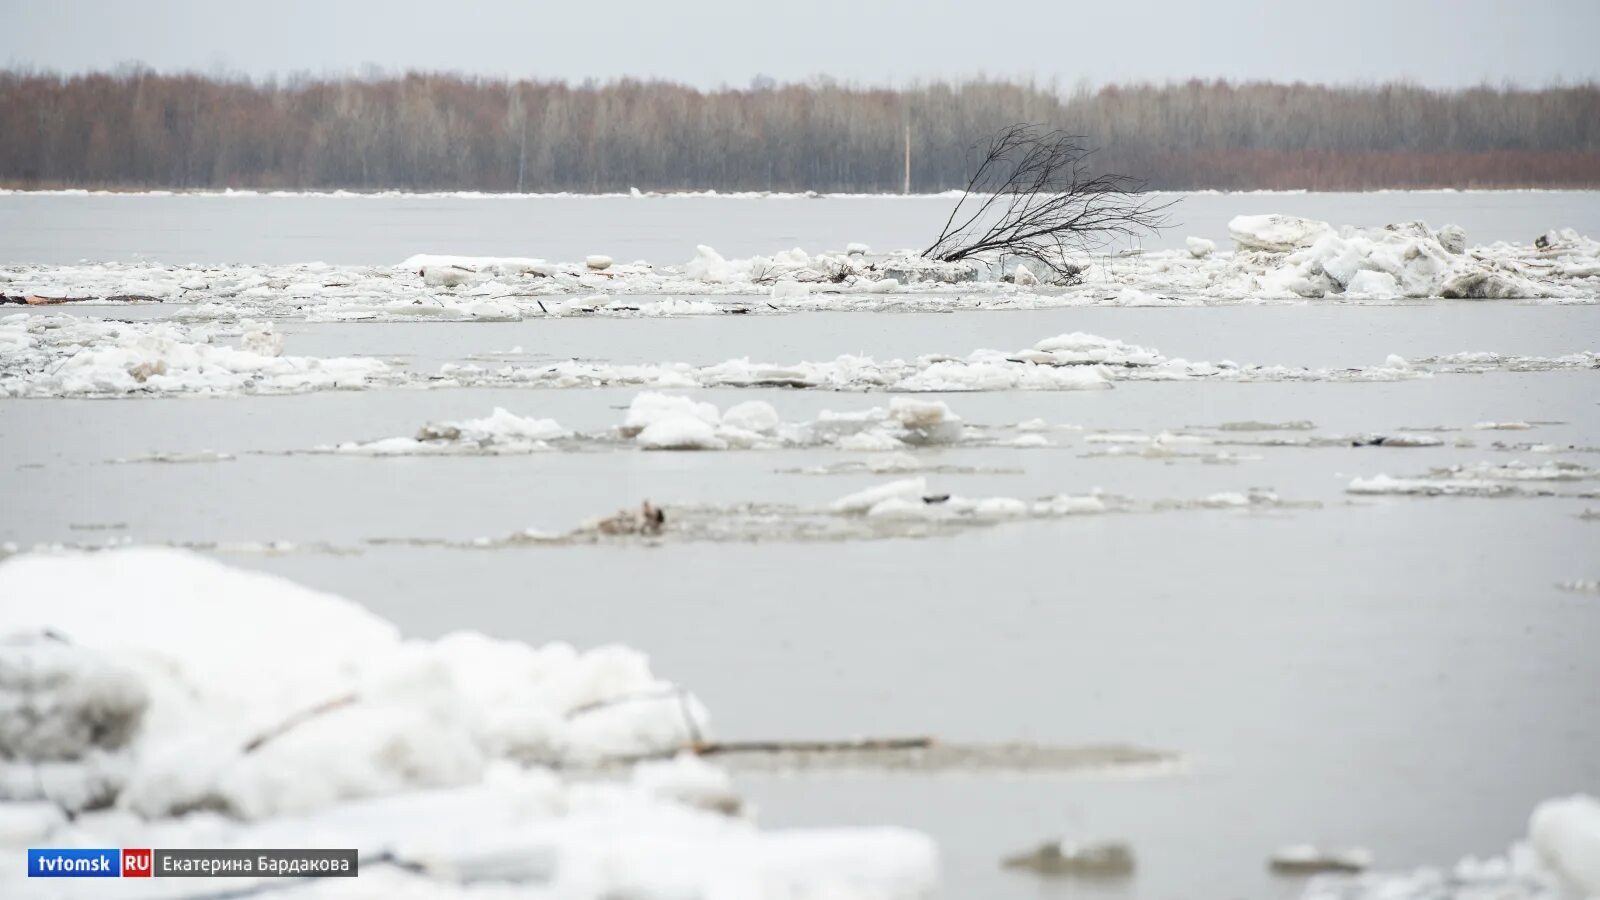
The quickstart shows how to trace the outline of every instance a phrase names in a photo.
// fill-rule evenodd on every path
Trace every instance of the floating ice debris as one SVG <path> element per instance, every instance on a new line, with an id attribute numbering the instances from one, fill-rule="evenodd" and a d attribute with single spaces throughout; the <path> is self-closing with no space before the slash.
<path id="1" fill-rule="evenodd" d="M 652 422 L 636 435 L 636 441 L 643 449 L 658 450 L 727 450 L 728 442 L 718 436 L 717 429 L 710 424 L 692 417 L 678 417 Z"/>
<path id="2" fill-rule="evenodd" d="M 1557 587 L 1562 590 L 1574 593 L 1600 594 L 1600 580 L 1586 579 L 1574 579 L 1558 583 Z"/>
<path id="3" fill-rule="evenodd" d="M 447 454 L 516 454 L 538 452 L 550 449 L 550 442 L 571 438 L 574 434 L 553 420 L 521 417 L 497 406 L 490 415 L 483 418 L 425 424 L 413 438 L 398 437 L 364 442 L 348 442 L 318 451 L 357 455 L 388 456 Z"/>
<path id="4" fill-rule="evenodd" d="M 1302 895 L 1302 900 L 1559 900 L 1567 900 L 1600 895 L 1600 803 L 1586 795 L 1543 801 L 1530 817 L 1527 840 L 1513 845 L 1504 855 L 1485 859 L 1466 857 L 1447 871 L 1428 866 L 1408 873 L 1373 873 L 1357 875 L 1324 875 L 1313 878 Z"/>
<path id="5" fill-rule="evenodd" d="M 772 405 L 764 401 L 742 401 L 722 413 L 715 405 L 678 395 L 644 392 L 635 396 L 623 421 L 616 429 L 578 435 L 549 419 L 520 417 L 500 407 L 483 419 L 428 423 L 413 437 L 396 437 L 319 447 L 306 452 L 386 456 L 452 454 L 457 455 L 518 454 L 581 446 L 616 446 L 621 440 L 646 450 L 742 450 L 793 447 L 825 447 L 846 450 L 890 451 L 933 446 L 1014 446 L 1004 429 L 969 428 L 941 401 L 894 397 L 886 408 L 877 406 L 846 413 L 824 410 L 814 422 L 784 422 Z"/>
<path id="6" fill-rule="evenodd" d="M 118 458 L 109 461 L 114 464 L 151 463 L 174 463 L 178 464 L 232 461 L 236 459 L 234 454 L 209 450 L 201 450 L 187 453 L 159 452 L 128 458 Z"/>
<path id="7" fill-rule="evenodd" d="M 1312 369 L 1278 366 L 1243 366 L 1227 362 L 1216 364 L 1167 358 L 1153 350 L 1087 334 L 1073 333 L 1043 340 L 1027 350 L 1010 353 L 980 349 L 960 358 L 938 355 L 884 361 L 846 355 L 829 362 L 804 362 L 782 365 L 735 359 L 708 366 L 680 364 L 611 365 L 574 361 L 538 366 L 509 366 L 491 371 L 475 366 L 445 365 L 439 375 L 452 384 L 480 386 L 574 387 L 637 386 L 659 389 L 705 387 L 783 387 L 830 390 L 877 390 L 903 393 L 1014 390 L 1089 390 L 1110 388 L 1113 381 L 1209 379 L 1244 382 L 1309 381 L 1388 381 L 1430 377 L 1429 370 L 1409 365 L 1335 369 Z"/>
<path id="8" fill-rule="evenodd" d="M 240 323 L 243 330 L 240 340 L 240 348 L 245 351 L 266 357 L 281 357 L 284 345 L 283 336 L 275 331 L 271 323 L 258 323 L 248 320 Z"/>
<path id="9" fill-rule="evenodd" d="M 1464 496 L 1489 497 L 1501 497 L 1523 493 L 1517 486 L 1484 479 L 1452 479 L 1398 478 L 1383 474 L 1367 478 L 1354 478 L 1345 489 L 1349 494 L 1364 495 Z"/>
<path id="10" fill-rule="evenodd" d="M 1305 875 L 1332 872 L 1353 873 L 1365 871 L 1372 865 L 1372 853 L 1364 848 L 1355 848 L 1340 850 L 1324 850 L 1312 845 L 1290 845 L 1278 849 L 1270 856 L 1268 864 L 1272 872 L 1285 875 Z"/>
<path id="11" fill-rule="evenodd" d="M 811 467 L 777 470 L 781 474 L 826 475 L 924 473 L 935 474 L 1021 474 L 1022 470 L 1012 468 L 959 465 L 936 462 L 904 452 L 884 452 L 872 454 L 864 459 L 846 461 Z"/>
<path id="12" fill-rule="evenodd" d="M 1445 479 L 1459 479 L 1463 478 L 1514 481 L 1573 481 L 1600 478 L 1600 470 L 1558 459 L 1536 465 L 1529 465 L 1514 461 L 1504 464 L 1479 463 L 1471 465 L 1460 464 L 1431 470 L 1430 477 Z"/>
<path id="13" fill-rule="evenodd" d="M 1522 356 L 1479 351 L 1474 352 L 1463 352 L 1419 359 L 1417 363 L 1425 365 L 1438 372 L 1464 373 L 1483 373 L 1496 371 L 1531 372 L 1600 369 L 1600 351 L 1583 351 L 1556 357 Z"/>
<path id="14" fill-rule="evenodd" d="M 1154 435 L 1131 433 L 1098 433 L 1085 436 L 1084 442 L 1092 446 L 1082 455 L 1088 458 L 1138 458 L 1164 460 L 1191 459 L 1216 463 L 1230 463 L 1255 457 L 1240 457 L 1226 452 L 1213 451 L 1206 448 L 1219 441 L 1204 435 L 1163 431 Z"/>
<path id="15" fill-rule="evenodd" d="M 1225 422 L 1217 426 L 1217 430 L 1228 432 L 1285 431 L 1305 431 L 1314 430 L 1316 426 L 1313 422 L 1302 420 L 1296 420 L 1278 423 L 1245 420 Z"/>
<path id="16" fill-rule="evenodd" d="M 1189 235 L 1186 239 L 1186 247 L 1191 257 L 1198 259 L 1204 258 L 1215 252 L 1216 246 L 1215 242 L 1209 239 Z"/>
<path id="17" fill-rule="evenodd" d="M 532 530 L 466 540 L 424 537 L 390 537 L 369 539 L 369 545 L 436 547 L 465 550 L 497 550 L 524 547 L 558 547 L 615 541 L 655 545 L 665 543 L 786 541 L 817 542 L 940 537 L 1011 522 L 1035 522 L 1109 513 L 1153 513 L 1208 510 L 1248 512 L 1316 507 L 1320 504 L 1285 500 L 1270 490 L 1254 488 L 1243 491 L 1221 492 L 1195 499 L 1159 499 L 1145 502 L 1098 492 L 1080 495 L 1063 494 L 1030 500 L 1007 497 L 968 497 L 930 490 L 924 477 L 914 477 L 855 491 L 821 507 L 755 502 L 728 504 L 672 503 L 666 528 L 656 533 L 623 528 L 609 531 L 594 521 L 560 534 Z M 632 513 L 622 513 L 628 523 L 638 520 Z"/>
<path id="18" fill-rule="evenodd" d="M 1204 244 L 1129 257 L 1083 259 L 1083 281 L 1075 286 L 1012 284 L 991 263 L 941 263 L 909 256 L 872 257 L 858 252 L 808 254 L 801 249 L 731 261 L 707 246 L 681 267 L 615 263 L 600 271 L 583 261 L 556 264 L 537 259 L 418 255 L 394 267 L 329 266 L 320 264 L 264 266 L 169 266 L 142 262 L 0 267 L 0 277 L 23 293 L 98 298 L 140 296 L 186 306 L 188 314 L 207 318 L 264 315 L 333 321 L 401 320 L 422 315 L 455 318 L 562 315 L 702 315 L 732 312 L 766 314 L 796 310 L 1034 308 L 1092 305 L 1294 302 L 1326 296 L 1356 297 L 1379 302 L 1424 296 L 1552 298 L 1564 302 L 1600 301 L 1593 279 L 1600 274 L 1600 244 L 1566 231 L 1535 245 L 1498 244 L 1462 250 L 1458 232 L 1407 223 L 1376 229 L 1335 229 L 1326 223 L 1283 216 L 1246 216 L 1229 223 L 1240 252 L 1195 253 Z M 658 302 L 567 304 L 599 289 L 619 295 L 773 294 L 767 304 L 674 306 Z"/>
<path id="19" fill-rule="evenodd" d="M 219 339 L 241 332 L 239 326 L 188 326 L 177 323 L 127 323 L 66 316 L 22 314 L 0 318 L 0 344 L 10 348 L 0 359 L 0 396 L 31 397 L 240 392 L 291 393 L 323 389 L 367 387 L 389 379 L 391 368 L 380 360 L 360 358 L 320 358 L 277 355 L 282 346 L 269 346 L 270 355 L 219 343 Z M 262 347 L 269 326 L 252 324 L 243 328 L 249 343 Z"/>
<path id="20" fill-rule="evenodd" d="M 585 260 L 586 268 L 596 271 L 603 271 L 609 269 L 613 264 L 612 258 L 608 256 L 596 254 L 587 256 Z"/>
<path id="21" fill-rule="evenodd" d="M 1514 422 L 1494 422 L 1487 421 L 1477 423 L 1471 427 L 1477 430 L 1526 430 L 1535 427 L 1529 423 L 1520 421 Z"/>
<path id="22" fill-rule="evenodd" d="M 1093 878 L 1126 878 L 1134 873 L 1136 862 L 1131 846 L 1123 842 L 1104 842 L 1081 844 L 1062 841 L 1050 841 L 1032 850 L 1006 857 L 1002 862 L 1003 867 L 1030 870 L 1046 876 L 1075 876 Z"/>
<path id="23" fill-rule="evenodd" d="M 832 502 L 829 506 L 830 510 L 837 513 L 851 513 L 870 514 L 873 509 L 889 501 L 907 501 L 921 503 L 928 491 L 926 479 L 919 477 L 882 484 L 847 495 Z"/>
<path id="24" fill-rule="evenodd" d="M 1114 366 L 1132 367 L 1153 366 L 1168 361 L 1156 351 L 1079 331 L 1041 340 L 1033 348 L 1016 354 L 1018 359 L 1029 362 L 1057 366 L 1108 364 Z"/>
<path id="25" fill-rule="evenodd" d="M 1444 440 L 1433 435 L 1400 433 L 1392 435 L 1369 435 L 1352 437 L 1346 440 L 1350 446 L 1359 447 L 1378 446 L 1396 448 L 1435 447 L 1444 446 Z M 1336 441 L 1346 442 L 1345 440 L 1335 438 Z"/>
<path id="26" fill-rule="evenodd" d="M 418 440 L 466 441 L 480 444 L 491 443 L 540 442 L 570 437 L 572 433 L 553 420 L 518 417 L 501 407 L 496 407 L 490 415 L 484 418 L 425 425 L 418 434 Z"/>

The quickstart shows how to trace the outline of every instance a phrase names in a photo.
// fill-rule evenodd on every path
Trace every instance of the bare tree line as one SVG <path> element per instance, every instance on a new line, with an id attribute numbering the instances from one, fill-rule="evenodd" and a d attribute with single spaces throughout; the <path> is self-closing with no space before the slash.
<path id="1" fill-rule="evenodd" d="M 673 83 L 626 80 L 603 84 L 487 80 L 435 74 L 258 82 L 131 70 L 68 77 L 17 71 L 0 72 L 0 183 L 23 187 L 375 189 L 512 191 L 737 190 L 900 191 L 909 125 L 914 192 L 962 188 L 972 174 L 975 147 L 1014 122 L 1029 122 L 1077 136 L 1099 151 L 1086 162 L 1094 172 L 1134 173 L 1156 189 L 1600 186 L 1600 85 L 1443 91 L 1399 84 L 1364 87 L 1209 82 L 1061 91 L 1035 85 L 982 80 L 887 89 L 829 83 L 702 91 Z"/>

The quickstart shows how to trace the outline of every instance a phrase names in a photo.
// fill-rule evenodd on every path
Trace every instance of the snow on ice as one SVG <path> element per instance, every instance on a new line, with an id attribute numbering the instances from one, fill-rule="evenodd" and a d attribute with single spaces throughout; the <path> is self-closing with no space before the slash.
<path id="1" fill-rule="evenodd" d="M 0 345 L 7 349 L 0 357 L 0 396 L 114 396 L 135 394 L 226 393 L 246 391 L 258 393 L 294 393 L 321 389 L 362 388 L 382 382 L 392 373 L 388 364 L 376 359 L 283 356 L 281 338 L 269 323 L 244 322 L 233 326 L 163 323 L 126 323 L 56 315 L 15 314 L 0 319 Z M 221 338 L 237 334 L 240 339 L 237 347 L 221 342 Z"/>
<path id="2" fill-rule="evenodd" d="M 754 314 L 815 309 L 878 309 L 1043 308 L 1102 304 L 1288 302 L 1330 297 L 1389 303 L 1406 298 L 1541 299 L 1564 302 L 1600 302 L 1600 244 L 1569 229 L 1550 232 L 1529 243 L 1468 247 L 1462 229 L 1447 225 L 1435 231 L 1417 221 L 1364 229 L 1281 215 L 1245 215 L 1228 223 L 1236 251 L 1216 251 L 1209 240 L 1192 237 L 1184 249 L 1072 260 L 1083 272 L 1074 285 L 1048 284 L 1025 266 L 978 262 L 939 263 L 904 252 L 874 255 L 862 246 L 813 254 L 801 249 L 732 260 L 705 245 L 683 264 L 617 263 L 599 255 L 569 263 L 530 258 L 415 255 L 392 267 L 309 264 L 265 266 L 174 266 L 143 262 L 0 267 L 0 286 L 6 293 L 55 297 L 144 297 L 183 305 L 187 315 L 213 319 L 248 315 L 326 321 L 403 320 L 419 317 L 497 320 L 572 314 L 610 316 Z M 743 302 L 666 302 L 660 296 L 728 295 L 746 298 Z M 636 303 L 614 299 L 632 295 L 652 295 Z"/>
<path id="3" fill-rule="evenodd" d="M 394 437 L 314 448 L 311 452 L 382 456 L 450 454 L 498 455 L 539 452 L 552 449 L 552 442 L 613 443 L 621 439 L 647 450 L 694 450 L 771 449 L 786 447 L 831 447 L 844 450 L 901 450 L 915 446 L 999 443 L 1006 437 L 988 433 L 987 429 L 968 429 L 943 401 L 893 397 L 888 405 L 847 412 L 823 411 L 815 421 L 785 422 L 766 401 L 745 401 L 721 411 L 713 404 L 678 395 L 644 391 L 633 398 L 621 424 L 613 430 L 578 435 L 550 419 L 522 417 L 499 407 L 482 419 L 428 423 L 413 437 Z"/>
<path id="4" fill-rule="evenodd" d="M 705 732 L 708 717 L 696 698 L 651 673 L 644 655 L 616 645 L 581 652 L 560 642 L 538 647 L 462 632 L 431 641 L 402 639 L 393 625 L 342 598 L 175 550 L 136 548 L 85 555 L 22 556 L 0 568 L 0 818 L 0 838 L 9 846 L 354 846 L 363 853 L 362 891 L 380 882 L 440 897 L 467 892 L 475 881 L 516 882 L 563 897 L 925 897 L 937 882 L 937 853 L 927 837 L 893 827 L 763 832 L 737 813 L 742 806 L 725 774 L 694 758 L 639 764 L 623 782 L 558 774 L 549 764 L 581 765 L 671 753 Z M 0 877 L 28 896 L 18 849 L 0 861 Z M 60 896 L 59 883 L 32 895 Z M 336 897 L 339 884 L 317 888 Z"/>

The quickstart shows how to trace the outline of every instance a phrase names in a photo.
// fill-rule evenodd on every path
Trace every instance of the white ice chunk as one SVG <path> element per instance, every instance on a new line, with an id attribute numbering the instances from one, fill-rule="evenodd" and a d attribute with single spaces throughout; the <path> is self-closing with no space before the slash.
<path id="1" fill-rule="evenodd" d="M 687 397 L 650 392 L 645 392 L 635 396 L 631 402 L 624 421 L 619 430 L 624 437 L 631 437 L 637 435 L 651 424 L 661 420 L 688 418 L 698 420 L 711 428 L 720 423 L 720 414 L 713 404 L 693 401 Z"/>
<path id="2" fill-rule="evenodd" d="M 655 419 L 637 433 L 636 440 L 641 447 L 652 450 L 719 450 L 727 448 L 728 442 L 718 435 L 718 429 L 702 419 L 686 415 L 674 415 Z"/>
<path id="3" fill-rule="evenodd" d="M 1283 253 L 1309 246 L 1322 236 L 1333 233 L 1332 227 L 1326 222 L 1278 214 L 1235 216 L 1228 224 L 1229 233 L 1239 250 Z"/>
<path id="4" fill-rule="evenodd" d="M 1568 886 L 1582 895 L 1600 898 L 1600 801 L 1584 794 L 1544 801 L 1534 810 L 1529 823 L 1530 842 L 1546 866 Z"/>
<path id="5" fill-rule="evenodd" d="M 723 425 L 758 433 L 768 433 L 774 431 L 782 421 L 773 405 L 764 401 L 745 401 L 729 408 L 722 413 L 721 420 Z"/>
<path id="6" fill-rule="evenodd" d="M 927 490 L 926 478 L 920 477 L 894 481 L 865 489 L 842 497 L 830 504 L 829 509 L 837 513 L 854 514 L 865 513 L 882 502 L 891 499 L 913 500 L 920 503 Z"/>

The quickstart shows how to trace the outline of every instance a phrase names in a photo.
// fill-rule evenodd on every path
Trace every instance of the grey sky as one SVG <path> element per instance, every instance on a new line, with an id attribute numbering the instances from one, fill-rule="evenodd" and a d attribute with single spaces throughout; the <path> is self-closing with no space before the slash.
<path id="1" fill-rule="evenodd" d="M 895 83 L 984 73 L 1072 83 L 1222 77 L 1350 83 L 1405 79 L 1437 87 L 1510 81 L 1530 85 L 1600 79 L 1600 55 L 1592 51 L 1600 30 L 1600 0 L 1217 0 L 1072 3 L 1067 0 L 815 0 L 793 3 L 747 0 L 626 0 L 619 2 L 293 0 L 100 2 L 0 0 L 0 63 L 72 72 L 138 61 L 162 71 L 242 72 L 250 75 L 353 72 L 371 64 L 395 71 L 408 68 L 576 80 L 631 75 L 684 81 L 701 86 L 744 85 L 760 73 L 788 82 L 822 74 L 857 83 Z"/>

